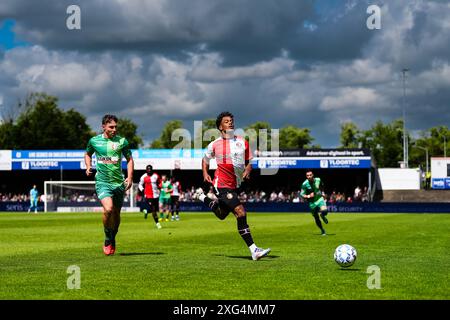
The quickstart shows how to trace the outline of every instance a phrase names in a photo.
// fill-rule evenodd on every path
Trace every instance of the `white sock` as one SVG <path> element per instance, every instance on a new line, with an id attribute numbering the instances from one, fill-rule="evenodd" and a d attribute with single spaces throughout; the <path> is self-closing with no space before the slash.
<path id="1" fill-rule="evenodd" d="M 257 247 L 254 243 L 250 246 L 249 247 L 250 251 L 253 253 Z"/>
<path id="2" fill-rule="evenodd" d="M 200 201 L 204 202 L 204 200 L 206 197 L 206 196 L 204 193 L 200 195 L 199 198 Z"/>

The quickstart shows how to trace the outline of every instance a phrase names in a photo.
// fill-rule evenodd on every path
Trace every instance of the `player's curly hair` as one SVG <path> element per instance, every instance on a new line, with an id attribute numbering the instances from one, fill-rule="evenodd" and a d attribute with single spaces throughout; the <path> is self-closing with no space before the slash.
<path id="1" fill-rule="evenodd" d="M 217 129 L 219 129 L 221 122 L 224 117 L 232 117 L 230 118 L 234 119 L 234 115 L 231 113 L 227 111 L 220 113 L 217 117 L 216 121 L 216 125 Z"/>
<path id="2" fill-rule="evenodd" d="M 105 114 L 102 120 L 102 125 L 104 125 L 112 121 L 118 122 L 118 118 L 114 115 L 110 114 L 106 114 L 106 116 Z"/>

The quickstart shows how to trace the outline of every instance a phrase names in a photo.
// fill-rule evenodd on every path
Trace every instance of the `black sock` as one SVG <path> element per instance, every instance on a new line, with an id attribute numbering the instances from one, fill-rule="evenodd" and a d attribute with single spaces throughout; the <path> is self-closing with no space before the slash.
<path id="1" fill-rule="evenodd" d="M 104 226 L 105 240 L 104 245 L 106 246 L 111 245 L 114 238 L 113 229 L 105 227 Z"/>
<path id="2" fill-rule="evenodd" d="M 115 239 L 118 232 L 118 229 L 114 229 L 113 232 L 113 238 L 111 242 L 111 243 L 115 248 L 116 243 L 116 239 Z"/>
<path id="3" fill-rule="evenodd" d="M 155 223 L 158 223 L 158 219 L 157 214 L 155 211 L 154 213 L 152 213 L 153 218 Z"/>
<path id="4" fill-rule="evenodd" d="M 322 226 L 322 224 L 318 214 L 316 213 L 313 215 L 314 217 L 316 225 L 321 229 L 322 233 L 324 230 Z"/>
<path id="5" fill-rule="evenodd" d="M 248 225 L 247 222 L 246 216 L 242 216 L 244 217 L 238 217 L 237 220 L 237 225 L 238 231 L 242 238 L 249 248 L 254 242 Z"/>

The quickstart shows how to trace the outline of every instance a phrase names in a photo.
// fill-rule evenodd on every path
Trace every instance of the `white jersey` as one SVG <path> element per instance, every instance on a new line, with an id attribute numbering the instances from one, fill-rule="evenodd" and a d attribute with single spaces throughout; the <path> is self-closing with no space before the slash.
<path id="1" fill-rule="evenodd" d="M 179 181 L 176 181 L 172 183 L 173 190 L 171 195 L 174 196 L 180 196 L 181 189 L 181 185 Z"/>
<path id="2" fill-rule="evenodd" d="M 150 176 L 146 173 L 141 176 L 139 184 L 139 187 L 138 187 L 141 192 L 144 191 L 145 197 L 148 198 L 158 198 L 160 194 L 159 186 L 160 180 L 160 176 L 156 173 L 154 173 Z"/>
<path id="3" fill-rule="evenodd" d="M 252 157 L 248 142 L 243 137 L 235 136 L 230 139 L 225 139 L 221 137 L 215 140 L 208 145 L 204 158 L 208 163 L 210 159 L 215 158 L 217 163 L 217 168 L 213 182 L 214 188 L 226 188 L 235 189 L 239 187 L 242 181 L 243 175 L 245 168 L 246 162 L 251 160 Z"/>

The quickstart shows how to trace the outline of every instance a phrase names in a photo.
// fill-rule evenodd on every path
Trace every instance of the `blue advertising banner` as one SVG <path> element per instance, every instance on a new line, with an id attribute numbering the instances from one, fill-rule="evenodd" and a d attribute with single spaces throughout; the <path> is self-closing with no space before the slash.
<path id="1" fill-rule="evenodd" d="M 205 153 L 206 149 L 133 149 L 132 152 L 133 158 L 140 159 L 162 159 L 183 158 L 196 158 L 201 159 Z"/>
<path id="2" fill-rule="evenodd" d="M 450 203 L 411 203 L 407 202 L 403 203 L 395 202 L 373 202 L 371 203 L 366 202 L 362 203 L 345 203 L 329 204 L 328 207 L 329 214 L 338 213 L 450 213 Z M 305 203 L 263 202 L 252 203 L 248 202 L 243 204 L 248 212 L 275 212 L 310 213 L 309 206 Z M 0 202 L 0 211 L 14 211 L 23 212 L 29 210 L 30 202 L 15 202 L 9 201 L 7 202 Z M 180 210 L 183 212 L 210 212 L 209 208 L 202 203 L 198 202 L 180 202 Z M 62 202 L 56 206 L 87 207 L 98 207 L 100 202 L 78 202 L 74 203 Z M 149 205 L 144 202 L 140 202 L 136 205 L 142 209 Z M 43 203 L 39 201 L 38 210 L 43 212 Z"/>
<path id="3" fill-rule="evenodd" d="M 371 202 L 359 203 L 344 203 L 330 204 L 327 206 L 330 213 L 450 213 L 450 203 L 401 203 L 395 202 L 391 203 Z M 287 212 L 298 213 L 302 212 L 306 213 L 310 212 L 309 206 L 305 203 L 268 202 L 256 202 L 252 203 L 248 202 L 243 204 L 248 212 Z M 210 211 L 208 207 L 198 202 L 180 202 L 180 211 Z M 144 203 L 138 203 L 138 205 L 142 210 L 147 205 Z"/>
<path id="4" fill-rule="evenodd" d="M 448 178 L 433 178 L 432 181 L 432 189 L 450 189 L 450 177 L 446 177 Z"/>
<path id="5" fill-rule="evenodd" d="M 24 161 L 13 161 L 12 166 L 12 170 L 61 170 L 59 169 L 68 170 L 79 170 L 85 168 L 84 161 L 52 161 L 48 160 L 38 161 L 28 161 L 22 160 Z"/>
<path id="6" fill-rule="evenodd" d="M 284 155 L 277 157 L 266 157 L 254 158 L 252 161 L 253 168 L 262 169 L 304 169 L 308 168 L 315 169 L 369 169 L 371 166 L 371 157 L 360 151 L 345 151 L 327 150 L 324 151 L 316 150 L 309 151 L 299 150 L 299 156 L 293 157 L 286 157 L 287 151 L 283 151 Z M 84 150 L 12 150 L 11 155 L 11 170 L 76 170 L 85 169 L 84 160 Z M 133 149 L 132 154 L 135 161 L 136 169 L 143 169 L 150 161 L 156 168 L 173 169 L 178 167 L 183 169 L 201 169 L 201 159 L 204 155 L 205 149 Z M 122 168 L 126 170 L 126 161 L 122 158 Z M 95 155 L 93 155 L 93 165 L 95 168 L 96 162 Z"/>
<path id="7" fill-rule="evenodd" d="M 369 169 L 371 166 L 371 159 L 346 158 L 348 159 L 319 159 L 297 158 L 265 158 L 263 159 L 255 159 L 252 164 L 253 168 L 266 169 L 277 169 L 275 168 L 284 169 L 308 169 L 306 168 L 315 169 Z"/>
<path id="8" fill-rule="evenodd" d="M 77 170 L 84 169 L 84 150 L 12 150 L 12 170 L 61 170 L 59 169 L 68 170 Z"/>
<path id="9" fill-rule="evenodd" d="M 78 160 L 83 160 L 85 151 L 83 150 L 13 150 L 12 155 L 12 160 L 48 160 L 52 159 L 67 160 L 73 159 Z"/>
<path id="10" fill-rule="evenodd" d="M 85 168 L 84 158 L 85 150 L 12 150 L 12 162 L 11 169 L 14 170 L 84 170 Z M 96 162 L 96 158 L 94 153 L 92 160 L 93 167 L 95 168 Z M 122 160 L 122 168 L 126 170 L 126 161 Z"/>

